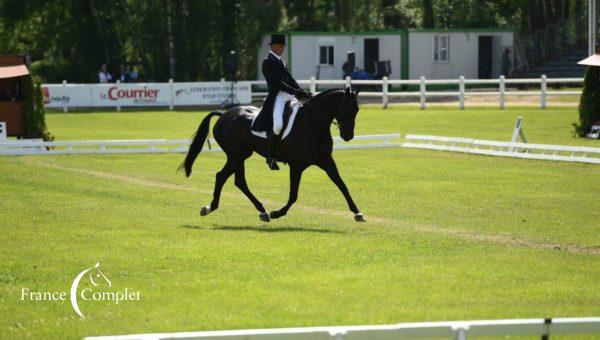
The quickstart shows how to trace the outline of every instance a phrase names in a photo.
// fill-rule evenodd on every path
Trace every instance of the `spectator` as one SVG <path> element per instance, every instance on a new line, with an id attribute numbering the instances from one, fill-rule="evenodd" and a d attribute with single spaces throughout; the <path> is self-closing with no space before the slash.
<path id="1" fill-rule="evenodd" d="M 138 74 L 133 65 L 129 65 L 128 68 L 127 72 L 129 73 L 129 82 L 130 82 L 134 83 L 138 81 Z"/>
<path id="2" fill-rule="evenodd" d="M 112 77 L 110 73 L 108 72 L 106 64 L 102 64 L 101 67 L 99 74 L 99 82 L 102 83 L 108 83 L 112 81 Z"/>
<path id="3" fill-rule="evenodd" d="M 129 72 L 126 70 L 124 65 L 121 65 L 120 68 L 119 81 L 120 79 L 121 83 L 129 82 Z"/>

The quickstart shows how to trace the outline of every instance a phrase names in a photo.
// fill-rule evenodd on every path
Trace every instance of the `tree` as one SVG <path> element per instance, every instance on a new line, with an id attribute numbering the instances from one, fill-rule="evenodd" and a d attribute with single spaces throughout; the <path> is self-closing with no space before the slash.
<path id="1" fill-rule="evenodd" d="M 25 76 L 24 81 L 25 100 L 24 107 L 25 113 L 24 131 L 25 129 L 24 138 L 41 138 L 45 141 L 49 141 L 54 140 L 54 136 L 48 132 L 45 120 L 45 110 L 43 102 L 43 95 L 41 89 L 41 85 L 38 83 L 34 85 L 33 81 L 31 76 Z"/>
<path id="2" fill-rule="evenodd" d="M 435 24 L 433 8 L 432 0 L 423 0 L 423 10 L 424 14 L 423 25 L 424 28 L 434 28 Z"/>
<path id="3" fill-rule="evenodd" d="M 589 133 L 592 125 L 600 120 L 600 67 L 592 66 L 587 66 L 584 78 L 584 86 L 579 105 L 579 123 L 573 123 L 574 129 L 574 133 L 582 137 Z"/>

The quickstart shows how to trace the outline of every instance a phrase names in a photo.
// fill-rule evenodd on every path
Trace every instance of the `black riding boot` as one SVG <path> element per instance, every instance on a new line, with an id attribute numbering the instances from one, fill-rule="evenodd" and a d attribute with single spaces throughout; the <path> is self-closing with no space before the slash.
<path id="1" fill-rule="evenodd" d="M 267 134 L 267 157 L 266 161 L 268 165 L 271 170 L 279 170 L 276 160 L 276 154 L 281 138 L 280 136 L 275 134 L 270 130 Z"/>

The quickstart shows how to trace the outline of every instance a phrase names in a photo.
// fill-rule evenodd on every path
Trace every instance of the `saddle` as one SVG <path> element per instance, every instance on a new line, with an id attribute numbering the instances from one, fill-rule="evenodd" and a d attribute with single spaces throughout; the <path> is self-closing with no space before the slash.
<path id="1" fill-rule="evenodd" d="M 286 102 L 284 107 L 283 114 L 282 140 L 286 138 L 291 131 L 298 110 L 301 106 L 299 102 L 295 100 L 290 100 Z M 267 139 L 266 131 L 257 131 L 251 130 L 252 133 L 257 136 L 263 138 Z M 253 125 L 257 115 L 259 111 L 256 111 L 256 115 L 253 117 L 251 126 Z"/>

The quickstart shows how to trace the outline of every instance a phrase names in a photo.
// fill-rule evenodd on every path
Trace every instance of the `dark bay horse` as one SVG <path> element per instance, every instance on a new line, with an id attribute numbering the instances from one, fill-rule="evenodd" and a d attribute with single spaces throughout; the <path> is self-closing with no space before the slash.
<path id="1" fill-rule="evenodd" d="M 227 156 L 226 165 L 217 173 L 212 203 L 201 209 L 201 215 L 205 216 L 218 208 L 221 190 L 228 178 L 233 174 L 235 175 L 235 184 L 250 200 L 260 213 L 259 218 L 264 222 L 284 216 L 297 199 L 299 186 L 303 171 L 311 165 L 316 165 L 325 171 L 343 194 L 356 221 L 365 222 L 364 216 L 360 213 L 339 173 L 332 155 L 333 143 L 331 132 L 331 124 L 336 121 L 342 140 L 348 141 L 354 138 L 355 119 L 359 110 L 357 99 L 359 93 L 346 88 L 328 90 L 320 93 L 307 102 L 298 110 L 290 133 L 280 144 L 277 160 L 290 165 L 290 192 L 287 204 L 280 209 L 267 214 L 263 205 L 252 193 L 246 184 L 244 163 L 255 151 L 264 157 L 267 153 L 266 139 L 253 135 L 250 130 L 252 120 L 258 109 L 253 107 L 245 106 L 234 107 L 224 113 L 213 111 L 204 118 L 194 136 L 185 159 L 180 168 L 184 168 L 187 177 L 191 175 L 193 163 L 201 151 L 207 137 L 211 117 L 220 116 L 213 128 L 214 138 Z"/>

